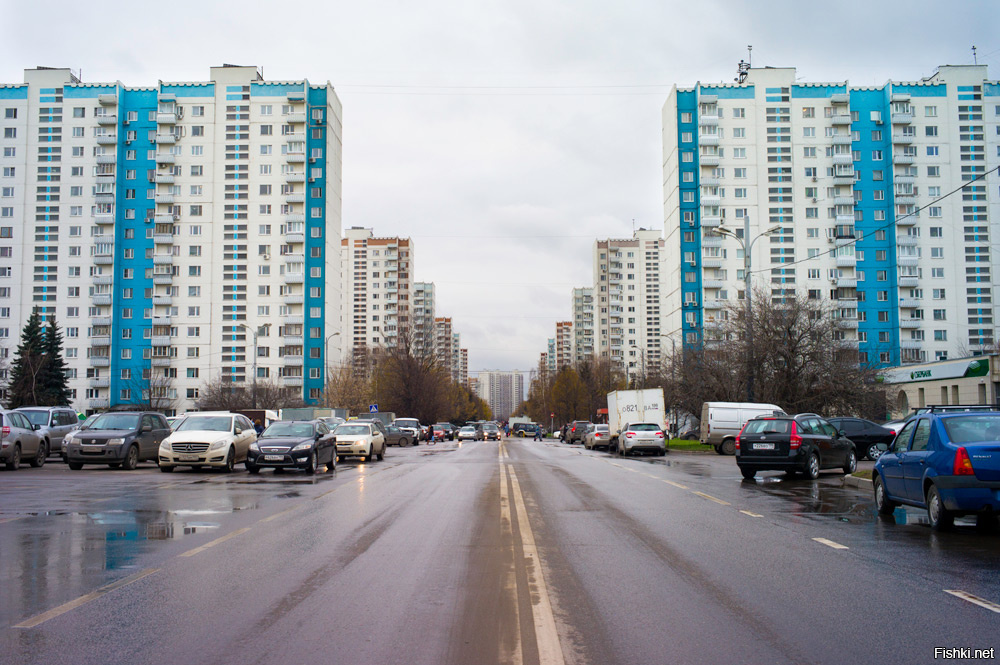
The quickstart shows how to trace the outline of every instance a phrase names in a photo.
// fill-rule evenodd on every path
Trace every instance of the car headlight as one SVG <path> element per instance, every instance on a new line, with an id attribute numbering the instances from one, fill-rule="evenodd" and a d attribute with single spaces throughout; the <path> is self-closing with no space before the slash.
<path id="1" fill-rule="evenodd" d="M 223 448 L 228 443 L 228 439 L 221 439 L 212 443 L 209 450 L 217 450 Z"/>
<path id="2" fill-rule="evenodd" d="M 125 439 L 123 438 L 115 438 L 107 440 L 107 445 L 121 445 L 125 443 Z"/>
<path id="3" fill-rule="evenodd" d="M 310 441 L 305 442 L 301 443 L 296 446 L 292 449 L 292 452 L 308 450 L 312 448 L 314 442 Z"/>
<path id="4" fill-rule="evenodd" d="M 80 444 L 81 440 L 75 437 L 69 437 L 66 442 L 68 444 Z"/>
<path id="5" fill-rule="evenodd" d="M 160 446 L 160 450 L 164 452 L 172 452 L 172 447 L 170 442 L 165 440 L 161 442 Z"/>
<path id="6" fill-rule="evenodd" d="M 250 444 L 249 448 L 250 450 L 255 452 L 259 452 L 259 447 L 258 443 L 255 441 Z"/>

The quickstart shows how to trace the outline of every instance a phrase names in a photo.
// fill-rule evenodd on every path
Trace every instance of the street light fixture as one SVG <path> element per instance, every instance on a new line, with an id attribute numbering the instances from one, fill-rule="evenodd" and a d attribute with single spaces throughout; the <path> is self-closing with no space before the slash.
<path id="1" fill-rule="evenodd" d="M 259 331 L 264 330 L 270 327 L 270 323 L 265 324 L 255 329 L 248 326 L 245 324 L 241 323 L 237 326 L 250 332 L 253 337 L 253 353 L 252 370 L 253 374 L 252 393 L 252 408 L 257 409 L 257 364 L 258 342 L 258 335 Z"/>
<path id="2" fill-rule="evenodd" d="M 327 336 L 326 336 L 324 344 L 324 352 L 326 360 L 327 370 L 327 381 L 329 381 L 331 370 L 332 364 L 330 360 L 329 347 L 329 342 L 333 337 L 340 336 L 340 331 L 334 332 Z"/>
<path id="3" fill-rule="evenodd" d="M 641 376 L 640 389 L 644 389 L 645 387 L 646 368 L 645 355 L 645 349 L 634 344 L 629 347 L 640 351 L 641 365 Z"/>
<path id="4" fill-rule="evenodd" d="M 774 225 L 756 236 L 750 239 L 750 219 L 748 215 L 744 217 L 744 231 L 742 237 L 730 229 L 719 227 L 711 228 L 710 233 L 735 239 L 740 244 L 744 251 L 744 276 L 746 308 L 747 350 L 747 402 L 753 402 L 753 380 L 754 376 L 753 365 L 753 347 L 751 277 L 751 258 L 753 245 L 759 238 L 771 235 L 781 230 L 781 225 Z"/>

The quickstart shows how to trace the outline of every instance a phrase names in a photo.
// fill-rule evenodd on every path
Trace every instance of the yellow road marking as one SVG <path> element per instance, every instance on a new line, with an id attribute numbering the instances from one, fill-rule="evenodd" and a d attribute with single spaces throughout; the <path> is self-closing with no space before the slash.
<path id="1" fill-rule="evenodd" d="M 754 513 L 746 510 L 740 510 L 739 512 L 752 517 L 756 517 L 758 518 L 763 517 L 763 515 Z"/>
<path id="2" fill-rule="evenodd" d="M 979 597 L 967 592 L 959 590 L 951 590 L 945 589 L 944 592 L 989 610 L 995 613 L 1000 613 L 1000 605 Z"/>
<path id="3" fill-rule="evenodd" d="M 511 542 L 511 551 L 513 555 L 513 524 L 511 516 L 508 482 L 507 466 L 501 460 L 500 465 L 501 476 L 500 481 L 500 509 L 501 529 L 504 543 Z M 511 653 L 501 653 L 501 662 L 508 662 L 514 665 L 523 665 L 523 654 L 521 642 L 520 611 L 514 611 L 514 644 Z M 507 560 L 505 557 L 505 566 L 504 581 L 505 589 L 516 598 L 517 592 L 516 568 L 513 559 Z"/>
<path id="4" fill-rule="evenodd" d="M 242 534 L 248 532 L 251 528 L 241 528 L 210 542 L 181 554 L 178 556 L 185 557 L 193 556 L 203 551 Z"/>
<path id="5" fill-rule="evenodd" d="M 732 505 L 727 502 L 707 494 L 697 491 L 692 491 L 692 493 L 699 496 L 717 503 L 721 505 Z"/>
<path id="6" fill-rule="evenodd" d="M 61 615 L 84 604 L 109 593 L 114 590 L 158 572 L 159 568 L 150 568 L 112 583 L 48 611 L 26 620 L 13 628 L 33 628 L 44 622 Z"/>
<path id="7" fill-rule="evenodd" d="M 843 550 L 849 549 L 848 547 L 825 538 L 813 538 L 814 541 L 825 545 L 834 549 Z"/>
<path id="8" fill-rule="evenodd" d="M 662 479 L 662 483 L 663 482 L 677 488 L 682 489 L 689 489 L 688 486 L 670 480 Z"/>

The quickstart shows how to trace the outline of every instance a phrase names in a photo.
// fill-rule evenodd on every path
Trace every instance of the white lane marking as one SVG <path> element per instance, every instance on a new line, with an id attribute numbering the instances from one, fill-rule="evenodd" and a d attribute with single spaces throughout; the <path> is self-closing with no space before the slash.
<path id="1" fill-rule="evenodd" d="M 843 550 L 849 549 L 847 546 L 840 544 L 828 539 L 824 538 L 813 538 L 814 541 L 825 545 L 830 547 L 834 549 Z"/>
<path id="2" fill-rule="evenodd" d="M 512 524 L 508 486 L 507 466 L 501 460 L 500 467 L 500 513 L 502 537 L 502 543 L 511 542 L 511 554 L 514 555 Z M 501 653 L 500 661 L 511 663 L 511 665 L 522 665 L 523 659 L 521 640 L 520 613 L 520 604 L 516 603 L 516 610 L 514 614 L 514 644 L 511 653 Z M 513 558 L 505 563 L 504 584 L 505 590 L 517 599 L 517 587 L 516 570 Z"/>
<path id="3" fill-rule="evenodd" d="M 242 534 L 250 531 L 250 528 L 241 528 L 219 538 L 209 542 L 201 546 L 180 554 L 181 557 L 191 557 L 203 551 Z"/>
<path id="4" fill-rule="evenodd" d="M 532 610 L 540 665 L 564 665 L 564 660 L 544 574 L 525 507 L 518 480 L 514 468 L 510 467 L 509 472 L 513 489 L 513 495 L 527 570 L 529 587 L 533 586 L 532 601 Z"/>
<path id="5" fill-rule="evenodd" d="M 949 594 L 961 599 L 989 610 L 995 613 L 1000 613 L 1000 605 L 961 590 L 952 590 L 944 589 L 945 593 Z"/>
<path id="6" fill-rule="evenodd" d="M 763 517 L 763 515 L 754 513 L 746 510 L 740 510 L 739 512 L 752 517 L 758 518 Z"/>
<path id="7" fill-rule="evenodd" d="M 139 572 L 133 575 L 114 582 L 41 614 L 34 616 L 12 627 L 17 628 L 33 628 L 48 620 L 57 617 L 90 601 L 107 594 L 114 590 L 158 572 L 159 568 L 150 568 Z"/>
<path id="8" fill-rule="evenodd" d="M 693 494 L 717 503 L 721 505 L 731 505 L 730 503 L 710 495 L 697 491 L 692 491 Z"/>

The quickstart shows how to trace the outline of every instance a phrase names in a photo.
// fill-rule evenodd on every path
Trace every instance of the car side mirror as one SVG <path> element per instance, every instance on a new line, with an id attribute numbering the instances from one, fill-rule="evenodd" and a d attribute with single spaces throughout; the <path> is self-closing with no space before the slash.
<path id="1" fill-rule="evenodd" d="M 838 432 L 839 436 L 844 438 L 848 438 L 846 432 L 843 430 L 839 430 Z"/>
<path id="2" fill-rule="evenodd" d="M 36 431 L 40 429 L 40 425 L 36 424 L 32 424 L 32 428 L 35 432 Z"/>

